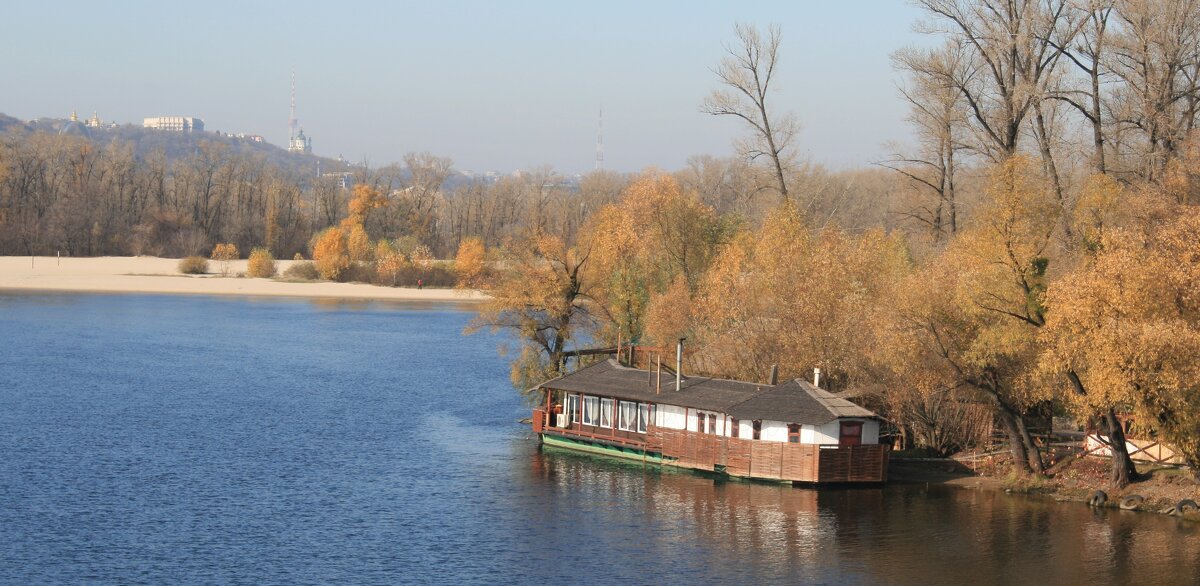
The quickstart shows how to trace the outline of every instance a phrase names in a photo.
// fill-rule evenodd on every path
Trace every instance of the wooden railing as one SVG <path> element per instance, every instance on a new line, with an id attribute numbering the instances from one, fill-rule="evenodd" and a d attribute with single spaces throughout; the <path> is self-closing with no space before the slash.
<path id="1" fill-rule="evenodd" d="M 651 428 L 643 440 L 590 432 L 579 429 L 555 427 L 544 409 L 534 409 L 532 419 L 534 433 L 550 434 L 659 453 L 678 466 L 709 471 L 722 470 L 731 475 L 741 477 L 818 483 L 853 482 L 883 482 L 887 480 L 888 446 L 880 444 L 853 446 L 822 445 L 753 440 L 703 434 L 681 430 Z"/>

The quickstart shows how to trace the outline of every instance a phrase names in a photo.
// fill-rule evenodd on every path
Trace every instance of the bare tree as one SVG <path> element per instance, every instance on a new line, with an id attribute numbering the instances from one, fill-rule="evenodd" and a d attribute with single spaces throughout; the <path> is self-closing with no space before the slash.
<path id="1" fill-rule="evenodd" d="M 1005 159 L 1017 152 L 1026 120 L 1040 102 L 1065 45 L 1071 41 L 1080 25 L 1071 19 L 1067 0 L 920 0 L 916 3 L 934 19 L 918 27 L 922 32 L 946 35 L 967 49 L 967 67 L 944 70 L 933 67 L 936 63 L 922 73 L 939 78 L 944 85 L 958 89 L 967 104 L 978 138 L 976 146 L 981 153 L 997 161 Z"/>
<path id="2" fill-rule="evenodd" d="M 910 79 L 908 86 L 899 88 L 901 95 L 910 105 L 909 121 L 917 132 L 917 143 L 912 153 L 897 152 L 891 159 L 876 164 L 908 177 L 920 191 L 932 194 L 932 203 L 927 200 L 911 209 L 896 211 L 900 215 L 926 225 L 935 241 L 954 234 L 958 231 L 959 218 L 956 177 L 958 162 L 957 156 L 963 148 L 961 135 L 966 124 L 963 100 L 959 89 L 941 82 L 942 75 L 930 72 L 955 72 L 962 68 L 964 49 L 960 42 L 950 41 L 940 49 L 930 50 L 906 49 L 893 54 L 894 67 L 908 72 Z"/>
<path id="3" fill-rule="evenodd" d="M 725 88 L 716 90 L 703 102 L 702 112 L 720 116 L 733 116 L 742 120 L 753 129 L 752 137 L 738 144 L 742 154 L 753 160 L 766 156 L 772 166 L 779 192 L 785 201 L 789 198 L 785 173 L 789 165 L 789 152 L 798 128 L 794 116 L 788 114 L 772 121 L 768 104 L 770 87 L 776 68 L 781 35 L 779 27 L 775 25 L 769 26 L 765 39 L 754 26 L 738 23 L 734 28 L 739 43 L 734 46 L 726 46 L 727 55 L 714 71 Z"/>

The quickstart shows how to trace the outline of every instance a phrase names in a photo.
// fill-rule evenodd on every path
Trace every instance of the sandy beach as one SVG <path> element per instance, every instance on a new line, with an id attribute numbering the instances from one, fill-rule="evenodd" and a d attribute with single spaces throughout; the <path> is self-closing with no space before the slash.
<path id="1" fill-rule="evenodd" d="M 233 276 L 246 270 L 246 260 L 230 262 L 230 277 L 223 277 L 219 274 L 197 275 L 181 275 L 177 267 L 179 260 L 153 257 L 102 257 L 90 258 L 12 257 L 0 257 L 0 290 L 24 290 L 180 294 L 265 296 L 346 299 L 478 302 L 487 299 L 481 292 L 444 289 L 391 288 L 359 283 L 306 282 L 285 282 L 259 278 L 240 278 Z M 293 261 L 276 261 L 281 274 Z M 220 271 L 220 264 L 210 260 L 209 271 Z"/>

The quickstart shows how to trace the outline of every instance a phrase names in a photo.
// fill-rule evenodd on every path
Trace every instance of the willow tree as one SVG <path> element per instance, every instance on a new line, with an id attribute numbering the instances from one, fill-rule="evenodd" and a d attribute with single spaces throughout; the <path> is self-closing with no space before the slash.
<path id="1" fill-rule="evenodd" d="M 759 231 L 745 231 L 724 249 L 704 276 L 691 311 L 696 336 L 698 365 L 713 373 L 748 380 L 763 380 L 774 364 L 786 376 L 799 376 L 820 366 L 832 386 L 846 388 L 863 378 L 859 357 L 865 352 L 870 306 L 889 291 L 892 285 L 907 269 L 907 253 L 899 241 L 875 230 L 856 237 L 833 227 L 813 235 L 794 205 L 786 202 L 770 214 Z M 670 311 L 673 304 L 663 304 L 662 309 Z"/>
<path id="2" fill-rule="evenodd" d="M 1124 442 L 1123 431 L 1114 414 L 1114 405 L 1133 413 L 1137 424 L 1156 433 L 1180 454 L 1200 477 L 1200 447 L 1200 365 L 1195 356 L 1200 343 L 1200 260 L 1195 243 L 1200 242 L 1200 212 L 1190 208 L 1181 210 L 1177 218 L 1147 235 L 1119 229 L 1105 234 L 1101 249 L 1087 266 L 1051 286 L 1048 296 L 1049 316 L 1043 337 L 1046 344 L 1043 365 L 1051 371 L 1073 371 L 1088 393 L 1076 399 L 1108 419 L 1112 447 Z M 1122 486 L 1130 481 L 1122 466 L 1133 467 L 1126 454 L 1114 461 L 1113 483 Z"/>
<path id="3" fill-rule="evenodd" d="M 597 286 L 585 276 L 591 253 L 590 248 L 568 246 L 557 236 L 533 233 L 509 242 L 498 251 L 497 272 L 488 291 L 491 297 L 467 329 L 468 334 L 484 328 L 509 331 L 517 338 L 520 349 L 511 369 L 511 380 L 516 388 L 525 389 L 562 373 L 564 355 L 570 342 L 596 325 L 593 306 Z"/>
<path id="4" fill-rule="evenodd" d="M 646 172 L 624 189 L 619 201 L 603 206 L 585 226 L 581 238 L 591 243 L 593 255 L 589 271 L 594 281 L 600 284 L 597 309 L 605 314 L 606 321 L 603 336 L 611 341 L 619 334 L 625 339 L 640 340 L 644 332 L 644 322 L 651 297 L 667 290 L 678 281 L 684 285 L 684 298 L 693 294 L 720 247 L 733 233 L 732 220 L 720 216 L 693 191 L 686 190 L 671 176 L 655 172 Z M 656 341 L 670 344 L 673 338 Z"/>

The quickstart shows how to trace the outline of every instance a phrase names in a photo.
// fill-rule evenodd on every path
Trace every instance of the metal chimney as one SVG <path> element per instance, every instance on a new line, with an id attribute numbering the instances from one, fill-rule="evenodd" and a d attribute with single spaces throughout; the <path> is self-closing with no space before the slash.
<path id="1" fill-rule="evenodd" d="M 679 338 L 677 346 L 676 367 L 676 378 L 675 391 L 681 391 L 682 373 L 682 357 L 684 345 L 686 338 Z"/>
<path id="2" fill-rule="evenodd" d="M 768 384 L 773 386 L 778 384 L 778 365 L 774 363 L 771 367 Z"/>
<path id="3" fill-rule="evenodd" d="M 819 388 L 821 372 L 820 368 L 814 368 L 813 385 Z"/>

